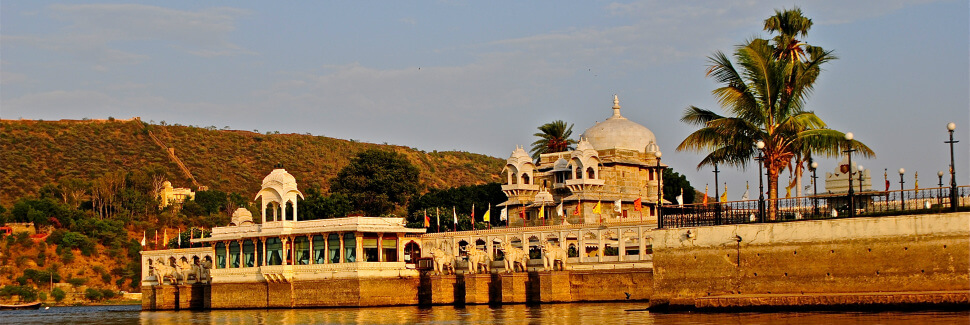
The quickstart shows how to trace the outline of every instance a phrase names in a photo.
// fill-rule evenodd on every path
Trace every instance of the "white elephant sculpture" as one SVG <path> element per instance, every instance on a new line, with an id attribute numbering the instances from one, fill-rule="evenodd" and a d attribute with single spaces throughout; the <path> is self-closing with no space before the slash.
<path id="1" fill-rule="evenodd" d="M 430 252 L 433 259 L 434 268 L 435 274 L 440 275 L 444 274 L 448 274 L 450 268 L 452 275 L 454 272 L 453 266 L 454 260 L 454 256 L 448 254 L 443 250 L 439 248 L 432 248 Z"/>
<path id="2" fill-rule="evenodd" d="M 556 264 L 558 261 L 561 270 L 565 270 L 568 257 L 568 253 L 558 245 L 550 242 L 547 242 L 542 244 L 544 270 L 548 271 L 556 269 Z"/>
<path id="3" fill-rule="evenodd" d="M 157 280 L 159 285 L 164 284 L 165 279 L 170 279 L 170 284 L 178 284 L 180 279 L 180 272 L 175 267 L 169 266 L 163 258 L 158 258 L 154 266 L 153 267 L 155 276 Z"/>
<path id="4" fill-rule="evenodd" d="M 502 249 L 504 253 L 505 268 L 507 273 L 517 272 L 520 269 L 525 272 L 527 263 L 529 257 L 522 249 L 512 246 L 511 243 L 502 243 Z"/>
<path id="5" fill-rule="evenodd" d="M 490 267 L 491 259 L 488 253 L 471 247 L 468 251 L 468 271 L 473 274 L 479 273 L 478 271 L 480 267 L 484 269 L 484 273 L 490 273 Z"/>

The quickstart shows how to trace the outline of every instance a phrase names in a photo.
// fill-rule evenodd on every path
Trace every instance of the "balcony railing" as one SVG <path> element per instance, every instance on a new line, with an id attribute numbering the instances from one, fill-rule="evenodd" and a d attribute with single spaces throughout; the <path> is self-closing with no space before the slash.
<path id="1" fill-rule="evenodd" d="M 951 202 L 951 188 L 932 188 L 889 191 L 868 191 L 855 193 L 851 198 L 846 194 L 830 194 L 802 197 L 765 200 L 763 209 L 759 209 L 759 200 L 753 200 L 682 205 L 667 205 L 662 208 L 663 213 L 658 225 L 662 228 L 670 228 L 768 222 L 778 222 L 809 219 L 820 219 L 843 218 L 850 216 L 850 202 L 854 202 L 854 217 L 864 217 L 926 213 L 938 213 L 952 211 L 952 204 L 956 204 L 957 210 L 970 210 L 970 186 L 957 187 L 957 202 Z"/>

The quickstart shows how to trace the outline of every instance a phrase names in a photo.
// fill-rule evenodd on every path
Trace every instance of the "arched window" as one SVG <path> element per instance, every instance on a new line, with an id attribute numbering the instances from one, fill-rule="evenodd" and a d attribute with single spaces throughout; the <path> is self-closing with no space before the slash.
<path id="1" fill-rule="evenodd" d="M 586 169 L 587 173 L 587 179 L 595 179 L 595 173 L 593 167 L 589 167 Z"/>
<path id="2" fill-rule="evenodd" d="M 526 185 L 529 184 L 530 184 L 530 178 L 528 174 L 527 173 L 523 173 L 522 176 L 522 184 Z"/>
<path id="3" fill-rule="evenodd" d="M 292 201 L 287 201 L 285 205 L 285 218 L 288 218 L 288 220 L 296 220 L 295 216 L 294 215 L 294 205 Z"/>
<path id="4" fill-rule="evenodd" d="M 578 168 L 574 170 L 575 172 L 575 179 L 582 179 L 582 170 Z"/>
<path id="5" fill-rule="evenodd" d="M 414 241 L 410 241 L 409 243 L 405 245 L 404 250 L 404 258 L 406 263 L 412 263 L 410 264 L 416 263 L 421 256 L 421 249 L 419 245 Z"/>

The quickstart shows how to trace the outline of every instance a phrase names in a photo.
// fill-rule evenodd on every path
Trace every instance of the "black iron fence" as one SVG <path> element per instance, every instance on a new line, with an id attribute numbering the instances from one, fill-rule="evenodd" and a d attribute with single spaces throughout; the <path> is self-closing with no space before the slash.
<path id="1" fill-rule="evenodd" d="M 851 217 L 863 217 L 925 213 L 936 213 L 952 211 L 955 207 L 960 210 L 970 210 L 970 186 L 957 187 L 957 199 L 953 203 L 950 194 L 952 189 L 948 187 L 887 191 L 865 191 L 856 193 L 851 197 L 846 194 L 828 194 L 812 196 L 759 201 L 753 200 L 681 205 L 664 205 L 658 224 L 659 228 L 671 228 L 766 222 L 778 222 L 809 219 L 825 219 Z"/>

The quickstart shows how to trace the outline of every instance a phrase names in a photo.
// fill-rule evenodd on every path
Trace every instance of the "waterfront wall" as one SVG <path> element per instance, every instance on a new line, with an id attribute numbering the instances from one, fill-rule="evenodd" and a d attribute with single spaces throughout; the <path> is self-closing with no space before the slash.
<path id="1" fill-rule="evenodd" d="M 655 230 L 654 234 L 654 295 L 651 303 L 660 303 L 711 296 L 784 294 L 963 291 L 970 289 L 970 213 L 947 213 L 941 214 L 804 221 Z"/>

